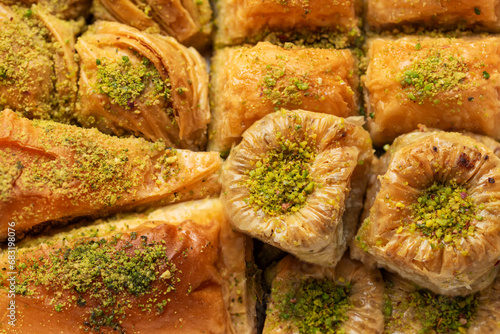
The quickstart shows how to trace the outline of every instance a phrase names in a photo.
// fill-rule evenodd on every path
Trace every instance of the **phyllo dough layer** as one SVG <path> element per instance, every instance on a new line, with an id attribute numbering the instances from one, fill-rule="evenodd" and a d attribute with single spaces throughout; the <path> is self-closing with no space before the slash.
<path id="1" fill-rule="evenodd" d="M 182 44 L 202 49 L 206 48 L 210 41 L 210 37 L 212 30 L 212 12 L 210 4 L 208 0 L 175 0 L 171 1 L 159 0 L 152 1 L 140 0 L 93 0 L 92 11 L 95 18 L 104 20 L 120 22 L 149 33 L 160 33 L 164 35 L 173 36 Z"/>
<path id="2" fill-rule="evenodd" d="M 252 42 L 261 40 L 271 33 L 275 33 L 280 42 L 293 41 L 294 31 L 298 34 L 297 38 L 311 39 L 317 41 L 324 38 L 328 39 L 330 34 L 336 34 L 341 35 L 347 40 L 346 44 L 350 43 L 355 37 L 359 36 L 358 17 L 361 2 L 357 0 L 330 1 L 320 0 L 311 1 L 307 0 L 222 0 L 217 3 L 218 9 L 217 24 L 218 28 L 215 40 L 216 45 L 235 45 L 244 42 Z"/>
<path id="3" fill-rule="evenodd" d="M 358 248 L 350 254 L 367 262 L 375 261 L 378 265 L 396 273 L 413 282 L 436 293 L 453 296 L 471 294 L 490 286 L 498 271 L 500 256 L 500 160 L 487 146 L 469 137 L 456 133 L 429 131 L 409 133 L 398 138 L 379 162 L 374 163 L 376 179 L 371 177 L 364 209 L 369 211 L 354 241 Z"/>
<path id="4" fill-rule="evenodd" d="M 217 153 L 195 152 L 166 148 L 164 142 L 150 143 L 142 139 L 132 138 L 122 139 L 105 135 L 94 129 L 84 129 L 48 121 L 31 121 L 19 117 L 10 110 L 4 110 L 0 115 L 0 239 L 5 239 L 9 222 L 15 222 L 17 237 L 22 237 L 23 233 L 44 222 L 62 220 L 80 216 L 105 214 L 141 205 L 162 202 L 169 203 L 216 195 L 220 189 L 217 179 L 221 161 Z"/>
<path id="5" fill-rule="evenodd" d="M 297 108 L 344 117 L 356 115 L 358 107 L 358 80 L 355 59 L 349 50 L 303 49 L 285 49 L 263 41 L 254 47 L 227 48 L 216 51 L 212 64 L 211 100 L 212 106 L 212 119 L 209 132 L 209 149 L 223 152 L 227 155 L 232 145 L 238 143 L 243 132 L 259 119 L 282 107 L 290 109 Z"/>
<path id="6" fill-rule="evenodd" d="M 76 53 L 74 47 L 76 36 L 83 24 L 70 21 L 63 21 L 51 15 L 45 10 L 35 5 L 30 9 L 18 7 L 10 7 L 0 4 L 0 109 L 9 108 L 24 113 L 25 116 L 46 119 L 50 119 L 67 123 L 72 120 L 77 94 L 78 65 L 75 59 Z"/>
<path id="7" fill-rule="evenodd" d="M 397 39 L 377 38 L 369 40 L 369 63 L 364 83 L 368 112 L 371 117 L 368 124 L 375 146 L 389 143 L 399 135 L 412 131 L 420 124 L 445 130 L 467 130 L 487 135 L 500 140 L 500 100 L 497 93 L 500 88 L 499 72 L 500 66 L 500 37 L 440 38 L 411 37 Z"/>
<path id="8" fill-rule="evenodd" d="M 204 149 L 206 144 L 206 131 L 210 116 L 208 97 L 208 76 L 206 62 L 195 49 L 185 47 L 170 37 L 148 34 L 119 23 L 100 21 L 93 25 L 78 41 L 76 48 L 80 56 L 81 73 L 79 81 L 79 105 L 76 116 L 78 121 L 86 127 L 96 127 L 103 132 L 119 135 L 133 134 L 155 141 L 162 138 L 168 146 L 198 150 Z"/>
<path id="9" fill-rule="evenodd" d="M 327 266 L 334 266 L 340 259 L 354 235 L 362 205 L 367 176 L 373 153 L 368 133 L 363 129 L 359 118 L 343 118 L 300 110 L 294 111 L 282 110 L 269 115 L 258 121 L 244 133 L 242 142 L 232 150 L 222 169 L 222 198 L 228 218 L 236 229 L 290 253 L 304 261 Z"/>
<path id="10" fill-rule="evenodd" d="M 372 334 L 381 333 L 384 327 L 383 306 L 383 298 L 384 288 L 381 273 L 376 269 L 370 269 L 364 266 L 360 262 L 351 260 L 346 255 L 334 269 L 304 263 L 291 256 L 284 257 L 273 270 L 276 274 L 272 284 L 271 294 L 263 334 L 280 333 L 284 334 L 307 333 L 341 333 L 352 334 L 361 333 Z"/>
<path id="11" fill-rule="evenodd" d="M 475 294 L 464 297 L 452 297 L 435 294 L 428 290 L 423 289 L 408 281 L 394 274 L 384 273 L 384 277 L 386 288 L 384 312 L 386 324 L 384 333 L 390 334 L 449 333 L 463 333 L 472 334 L 497 333 L 500 328 L 500 280 L 498 276 L 491 286 Z"/>
<path id="12" fill-rule="evenodd" d="M 371 28 L 380 29 L 388 29 L 409 24 L 423 26 L 429 28 L 454 28 L 458 27 L 481 28 L 491 31 L 498 31 L 500 27 L 499 19 L 500 13 L 500 2 L 497 0 L 478 0 L 474 1 L 468 0 L 413 0 L 409 1 L 393 0 L 366 0 L 367 6 L 367 22 Z"/>
<path id="13" fill-rule="evenodd" d="M 61 231 L 53 231 L 51 235 L 26 240 L 18 245 L 17 270 L 13 270 L 17 279 L 15 294 L 17 310 L 15 327 L 8 325 L 7 313 L 3 312 L 0 327 L 10 333 L 27 333 L 37 327 L 37 332 L 56 333 L 118 332 L 123 333 L 193 333 L 250 334 L 255 332 L 255 299 L 249 296 L 251 283 L 246 278 L 246 255 L 251 246 L 251 240 L 240 234 L 232 231 L 224 216 L 220 200 L 205 200 L 166 207 L 144 214 L 135 214 L 98 221 L 90 225 Z M 10 285 L 7 279 L 15 276 L 3 271 L 0 303 L 6 310 L 10 300 L 8 296 Z M 9 268 L 7 248 L 0 255 L 1 266 Z"/>

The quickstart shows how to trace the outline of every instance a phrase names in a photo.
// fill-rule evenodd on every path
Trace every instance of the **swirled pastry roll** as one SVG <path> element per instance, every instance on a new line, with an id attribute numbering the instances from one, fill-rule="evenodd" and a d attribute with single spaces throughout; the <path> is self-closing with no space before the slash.
<path id="1" fill-rule="evenodd" d="M 432 333 L 466 333 L 470 334 L 483 333 L 497 333 L 500 328 L 500 301 L 498 291 L 500 287 L 500 281 L 498 277 L 491 286 L 477 293 L 464 297 L 452 297 L 435 294 L 428 290 L 423 289 L 408 281 L 403 279 L 396 275 L 385 273 L 384 277 L 386 288 L 386 298 L 384 308 L 386 322 L 385 333 L 390 334 L 402 333 L 407 334 Z"/>
<path id="2" fill-rule="evenodd" d="M 500 159 L 485 145 L 469 137 L 456 133 L 428 131 L 412 133 L 399 137 L 376 165 L 378 175 L 378 181 L 370 184 L 365 205 L 369 212 L 358 232 L 354 243 L 360 248 L 352 250 L 352 256 L 366 262 L 370 260 L 435 293 L 454 296 L 472 294 L 490 285 L 498 272 L 498 262 L 500 258 L 500 224 L 499 219 L 500 181 Z"/>
<path id="3" fill-rule="evenodd" d="M 445 38 L 407 37 L 395 40 L 382 38 L 375 38 L 369 41 L 369 64 L 364 82 L 368 113 L 371 117 L 368 124 L 375 146 L 389 143 L 399 135 L 412 131 L 420 124 L 440 129 L 457 131 L 466 130 L 487 135 L 496 139 L 500 139 L 500 100 L 497 92 L 500 87 L 499 73 L 500 63 L 500 40 L 497 36 L 483 38 L 475 37 L 457 39 Z"/>
<path id="4" fill-rule="evenodd" d="M 266 116 L 257 122 L 244 133 L 242 142 L 232 150 L 223 167 L 222 176 L 222 198 L 228 218 L 236 229 L 290 253 L 304 261 L 325 266 L 333 266 L 340 260 L 355 232 L 366 184 L 366 175 L 372 159 L 373 151 L 368 133 L 362 128 L 358 118 L 343 118 L 300 110 L 294 111 L 283 110 Z"/>
<path id="5" fill-rule="evenodd" d="M 358 78 L 356 74 L 356 63 L 350 51 L 346 50 L 318 49 L 285 49 L 266 42 L 262 42 L 253 47 L 226 48 L 216 51 L 212 64 L 211 100 L 213 113 L 209 131 L 209 149 L 228 153 L 232 145 L 238 143 L 243 132 L 259 119 L 281 107 L 292 109 L 298 108 L 345 117 L 357 115 L 358 103 Z"/>
<path id="6" fill-rule="evenodd" d="M 103 134 L 96 130 L 84 129 L 48 121 L 31 121 L 19 117 L 10 110 L 4 110 L 0 116 L 0 239 L 5 239 L 9 222 L 15 222 L 18 237 L 45 222 L 65 220 L 80 216 L 99 215 L 155 202 L 166 203 L 205 197 L 218 193 L 220 186 L 217 180 L 221 161 L 217 153 L 198 153 L 167 148 L 161 141 L 153 144 L 137 138 L 121 139 Z"/>
<path id="7" fill-rule="evenodd" d="M 64 19 L 76 19 L 83 16 L 87 15 L 89 11 L 91 3 L 91 0 L 1 0 L 0 2 L 11 6 L 16 5 L 23 5 L 30 6 L 34 4 L 39 4 L 39 6 L 43 8 L 51 14 L 59 18 Z"/>
<path id="8" fill-rule="evenodd" d="M 499 19 L 500 11 L 500 2 L 497 0 L 480 0 L 476 1 L 464 0 L 448 1 L 450 0 L 413 0 L 409 1 L 389 0 L 367 0 L 367 22 L 370 27 L 376 29 L 390 29 L 407 25 L 415 25 L 424 26 L 428 28 L 455 28 L 460 27 L 479 28 L 486 29 L 490 31 L 498 31 L 500 27 Z"/>
<path id="9" fill-rule="evenodd" d="M 360 36 L 358 25 L 358 16 L 362 2 L 355 0 L 336 1 L 280 0 L 222 0 L 217 3 L 218 9 L 218 15 L 216 19 L 218 28 L 215 39 L 216 45 L 234 45 L 246 42 L 255 42 L 271 37 L 281 43 L 301 40 L 307 44 L 317 43 L 340 48 L 345 47 L 352 43 L 356 37 Z"/>
<path id="10" fill-rule="evenodd" d="M 210 35 L 212 31 L 212 12 L 210 4 L 208 0 L 187 0 L 183 1 L 179 0 L 172 1 L 158 0 L 153 1 L 137 0 L 93 0 L 92 12 L 97 19 L 120 22 L 146 32 L 155 33 L 172 36 L 185 45 L 193 46 L 199 48 L 206 48 L 210 41 Z"/>
<path id="11" fill-rule="evenodd" d="M 77 87 L 78 65 L 75 61 L 75 52 L 74 48 L 75 36 L 81 28 L 81 24 L 57 19 L 38 6 L 34 6 L 30 9 L 18 7 L 10 7 L 0 4 L 0 109 L 9 108 L 22 112 L 29 117 L 48 119 L 64 122 L 68 122 L 72 119 L 77 93 Z"/>
<path id="12" fill-rule="evenodd" d="M 206 130 L 210 117 L 208 98 L 208 75 L 205 61 L 196 50 L 182 46 L 171 37 L 148 34 L 118 23 L 101 21 L 90 27 L 84 36 L 79 39 L 76 48 L 80 57 L 81 72 L 79 83 L 79 107 L 77 111 L 77 120 L 86 127 L 96 127 L 103 132 L 119 135 L 134 134 L 155 141 L 162 138 L 168 146 L 197 150 L 203 149 L 206 143 Z"/>
<path id="13" fill-rule="evenodd" d="M 25 240 L 18 244 L 17 268 L 1 272 L 0 306 L 8 309 L 10 288 L 9 278 L 17 277 L 15 290 L 16 312 L 15 326 L 10 326 L 7 312 L 2 312 L 0 328 L 11 333 L 26 333 L 37 327 L 37 332 L 56 333 L 118 332 L 123 333 L 219 333 L 224 334 L 255 333 L 255 298 L 251 298 L 245 271 L 246 250 L 251 246 L 251 239 L 232 231 L 224 217 L 221 203 L 215 199 L 181 204 L 159 209 L 149 213 L 115 217 L 86 226 L 62 231 L 52 231 L 51 235 Z M 0 253 L 0 262 L 3 268 L 10 268 L 7 248 Z"/>
<path id="14" fill-rule="evenodd" d="M 376 269 L 369 269 L 357 261 L 350 260 L 346 255 L 334 269 L 304 263 L 291 256 L 287 256 L 275 267 L 276 275 L 272 284 L 271 296 L 269 304 L 263 334 L 280 333 L 284 334 L 301 333 L 344 333 L 349 334 L 362 333 L 371 334 L 382 333 L 384 327 L 383 304 L 384 285 L 380 272 Z"/>

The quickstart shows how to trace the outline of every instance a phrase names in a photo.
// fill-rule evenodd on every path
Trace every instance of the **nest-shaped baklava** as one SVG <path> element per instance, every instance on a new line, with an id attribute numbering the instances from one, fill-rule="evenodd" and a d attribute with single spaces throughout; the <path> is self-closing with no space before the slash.
<path id="1" fill-rule="evenodd" d="M 401 38 L 373 38 L 368 41 L 368 66 L 364 83 L 369 120 L 368 125 L 374 144 L 378 146 L 391 142 L 399 135 L 414 131 L 420 124 L 449 131 L 469 131 L 487 135 L 500 140 L 500 100 L 497 93 L 500 88 L 499 72 L 500 64 L 500 38 L 495 36 L 456 38 L 436 38 L 412 36 Z"/>
<path id="2" fill-rule="evenodd" d="M 75 36 L 81 28 L 81 24 L 56 18 L 40 7 L 34 6 L 29 9 L 18 7 L 10 7 L 0 4 L 0 109 L 9 108 L 23 112 L 25 116 L 68 122 L 72 119 L 77 94 L 78 65 L 75 59 L 76 54 L 74 48 Z"/>
<path id="3" fill-rule="evenodd" d="M 297 108 L 345 117 L 357 115 L 358 103 L 358 87 L 357 68 L 355 58 L 349 50 L 315 49 L 286 49 L 266 42 L 262 42 L 253 47 L 224 48 L 216 51 L 212 64 L 211 92 L 212 118 L 209 128 L 209 140 L 208 149 L 220 151 L 226 156 L 233 144 L 237 144 L 241 138 L 241 134 L 259 119 L 279 108 L 293 109 Z"/>
<path id="4" fill-rule="evenodd" d="M 77 120 L 86 127 L 97 127 L 100 131 L 118 135 L 133 134 L 155 141 L 162 138 L 168 146 L 198 150 L 203 149 L 206 143 L 206 130 L 210 117 L 208 98 L 208 75 L 205 61 L 195 49 L 185 47 L 170 37 L 148 34 L 119 23 L 99 21 L 94 25 L 78 40 L 76 47 L 79 54 L 81 66 L 78 107 L 76 114 Z"/>
<path id="5" fill-rule="evenodd" d="M 45 222 L 64 220 L 80 216 L 105 214 L 149 203 L 167 203 L 205 197 L 218 194 L 220 187 L 217 179 L 221 161 L 217 153 L 197 152 L 167 148 L 163 142 L 151 143 L 139 138 L 120 139 L 103 134 L 94 129 L 84 129 L 54 122 L 21 118 L 8 109 L 0 113 L 0 239 L 6 239 L 9 222 L 15 222 L 17 237 Z"/>
<path id="6" fill-rule="evenodd" d="M 500 277 L 496 278 L 493 284 L 480 292 L 464 297 L 454 297 L 439 295 L 418 286 L 394 274 L 384 273 L 384 279 L 386 287 L 385 293 L 384 312 L 386 325 L 384 333 L 390 334 L 451 333 L 463 333 L 472 334 L 497 333 L 499 329 L 500 317 Z"/>
<path id="7" fill-rule="evenodd" d="M 223 167 L 222 176 L 222 199 L 230 222 L 236 229 L 286 251 L 305 261 L 326 266 L 334 266 L 340 259 L 355 232 L 366 184 L 367 175 L 373 154 L 369 134 L 362 128 L 359 117 L 345 119 L 334 116 L 300 110 L 294 111 L 282 110 L 269 115 L 258 121 L 244 133 L 241 143 L 232 150 Z"/>
<path id="8" fill-rule="evenodd" d="M 17 306 L 15 326 L 8 324 L 10 320 L 7 313 L 2 313 L 0 329 L 13 333 L 27 333 L 36 328 L 39 333 L 86 333 L 90 332 L 111 333 L 200 333 L 247 334 L 255 333 L 255 296 L 251 295 L 252 280 L 246 276 L 246 262 L 251 240 L 239 233 L 233 232 L 224 216 L 220 201 L 214 199 L 180 204 L 159 209 L 149 213 L 120 216 L 71 229 L 56 230 L 47 235 L 25 240 L 17 245 L 17 267 L 10 269 L 7 248 L 0 253 L 0 262 L 10 273 L 2 272 L 0 302 L 7 309 L 11 300 L 9 278 L 16 277 L 16 286 L 12 292 Z"/>
<path id="9" fill-rule="evenodd" d="M 382 333 L 384 327 L 383 304 L 384 285 L 380 272 L 376 269 L 366 267 L 358 261 L 353 261 L 346 255 L 337 265 L 334 269 L 308 264 L 290 256 L 283 259 L 272 270 L 275 275 L 272 284 L 271 294 L 263 334 L 278 333 L 289 334 L 296 333 L 347 333 L 351 334 L 360 333 L 373 334 Z"/>
<path id="10" fill-rule="evenodd" d="M 355 243 L 359 248 L 352 254 L 364 260 L 373 260 L 379 265 L 439 294 L 452 295 L 467 295 L 485 288 L 492 283 L 498 269 L 497 263 L 500 258 L 500 218 L 499 214 L 500 186 L 500 159 L 484 144 L 461 134 L 435 131 L 413 132 L 399 137 L 375 166 L 375 173 L 379 178 L 374 183 L 370 183 L 365 208 L 369 212 L 358 232 Z"/>
<path id="11" fill-rule="evenodd" d="M 153 1 L 137 0 L 93 0 L 92 12 L 97 19 L 120 22 L 136 28 L 151 33 L 159 33 L 174 37 L 183 44 L 193 46 L 201 49 L 206 48 L 210 41 L 210 37 L 212 30 L 212 12 L 210 4 L 208 0 L 176 0 L 172 1 L 158 0 Z"/>

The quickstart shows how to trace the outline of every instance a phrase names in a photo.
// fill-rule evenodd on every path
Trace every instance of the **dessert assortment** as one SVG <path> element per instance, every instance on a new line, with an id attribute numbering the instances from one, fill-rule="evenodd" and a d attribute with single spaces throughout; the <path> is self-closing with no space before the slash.
<path id="1" fill-rule="evenodd" d="M 293 334 L 344 333 L 500 333 L 500 101 L 499 97 L 500 39 L 494 34 L 499 31 L 500 1 L 290 0 L 237 1 L 53 0 L 0 1 L 0 333 L 286 333 Z"/>

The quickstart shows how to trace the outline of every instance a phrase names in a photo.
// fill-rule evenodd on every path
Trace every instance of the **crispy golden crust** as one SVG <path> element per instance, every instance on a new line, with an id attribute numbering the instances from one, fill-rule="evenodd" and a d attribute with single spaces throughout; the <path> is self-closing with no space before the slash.
<path id="1" fill-rule="evenodd" d="M 232 150 L 223 167 L 222 178 L 222 199 L 230 222 L 236 229 L 293 254 L 304 261 L 328 266 L 332 266 L 339 261 L 355 231 L 366 182 L 366 175 L 373 155 L 369 135 L 353 118 L 345 120 L 334 116 L 298 110 L 296 111 L 281 111 L 268 115 L 256 123 L 244 133 L 242 142 Z M 316 157 L 310 162 L 309 179 L 316 184 L 310 194 L 306 195 L 302 206 L 296 211 L 287 211 L 290 206 L 290 202 L 279 204 L 284 211 L 271 215 L 258 208 L 248 200 L 251 195 L 249 172 L 256 169 L 256 163 L 269 153 L 280 148 L 280 141 L 287 139 L 295 145 L 310 137 L 316 138 L 308 144 L 316 151 Z"/>
<path id="2" fill-rule="evenodd" d="M 259 119 L 281 107 L 292 109 L 297 108 L 345 117 L 356 115 L 358 107 L 356 64 L 353 56 L 349 50 L 302 49 L 287 50 L 263 41 L 254 47 L 227 48 L 217 51 L 213 59 L 211 88 L 212 116 L 209 132 L 209 149 L 228 153 L 232 145 L 238 143 L 243 132 Z"/>
<path id="3" fill-rule="evenodd" d="M 97 19 L 115 21 L 129 25 L 143 31 L 154 33 L 161 33 L 165 35 L 173 36 L 183 44 L 193 46 L 197 48 L 206 48 L 210 41 L 210 35 L 212 31 L 212 11 L 208 0 L 167 1 L 161 0 L 152 2 L 124 0 L 95 0 L 93 3 L 92 12 Z"/>
<path id="4" fill-rule="evenodd" d="M 474 1 L 460 0 L 454 1 L 414 0 L 409 1 L 391 0 L 366 0 L 367 6 L 367 22 L 370 27 L 374 29 L 390 29 L 399 26 L 411 24 L 416 24 L 430 28 L 434 28 L 477 27 L 485 28 L 490 31 L 497 31 L 500 27 L 498 17 L 500 13 L 500 2 L 497 0 L 482 0 Z"/>
<path id="5" fill-rule="evenodd" d="M 272 292 L 268 306 L 268 312 L 263 333 L 267 334 L 276 333 L 288 334 L 297 333 L 298 329 L 291 321 L 287 321 L 282 318 L 276 304 L 276 294 L 282 295 L 292 292 L 300 282 L 309 278 L 330 280 L 342 286 L 350 285 L 351 289 L 348 301 L 351 306 L 346 313 L 348 319 L 340 326 L 339 331 L 344 331 L 348 334 L 363 333 L 375 334 L 382 333 L 384 326 L 384 318 L 382 313 L 384 288 L 381 273 L 376 269 L 370 269 L 364 266 L 359 262 L 350 260 L 347 254 L 334 269 L 304 263 L 289 255 L 279 262 L 276 269 L 276 276 L 273 281 Z"/>
<path id="6" fill-rule="evenodd" d="M 101 21 L 90 27 L 87 33 L 79 39 L 76 48 L 80 57 L 81 73 L 79 83 L 79 107 L 77 111 L 77 120 L 86 127 L 95 127 L 104 132 L 120 135 L 131 133 L 155 141 L 162 138 L 168 146 L 198 150 L 203 150 L 206 144 L 206 130 L 210 117 L 208 98 L 208 75 L 205 61 L 196 50 L 184 47 L 170 37 L 148 34 L 119 23 Z M 128 96 L 122 91 L 116 91 L 114 96 L 111 87 L 124 85 L 120 79 L 125 81 L 131 88 L 138 81 L 143 84 L 130 89 L 134 95 Z M 113 77 L 113 66 L 118 67 L 123 66 L 123 77 Z M 100 86 L 106 79 L 110 81 L 106 86 Z M 115 96 L 120 93 L 124 95 L 118 95 L 123 101 Z"/>
<path id="7" fill-rule="evenodd" d="M 0 228 L 2 239 L 6 236 L 8 222 L 14 221 L 20 238 L 24 232 L 44 222 L 89 215 L 98 215 L 155 202 L 165 203 L 206 197 L 218 193 L 220 187 L 217 180 L 217 176 L 221 161 L 217 153 L 196 153 L 189 151 L 166 149 L 164 144 L 159 143 L 153 144 L 136 138 L 122 139 L 105 135 L 95 130 L 82 129 L 47 121 L 30 121 L 19 117 L 8 109 L 0 114 L 0 163 L 1 169 Z"/>
<path id="8" fill-rule="evenodd" d="M 297 0 L 266 0 L 262 1 L 254 0 L 247 1 L 239 0 L 224 0 L 218 2 L 218 13 L 217 20 L 218 28 L 215 41 L 216 45 L 235 45 L 247 41 L 260 40 L 270 32 L 276 32 L 285 33 L 291 31 L 307 31 L 311 33 L 324 32 L 336 32 L 347 36 L 351 32 L 356 32 L 352 35 L 357 35 L 358 29 L 358 22 L 357 13 L 360 1 L 348 0 L 340 2 Z"/>
<path id="9" fill-rule="evenodd" d="M 376 263 L 436 293 L 448 295 L 467 295 L 483 289 L 491 284 L 499 267 L 495 266 L 500 257 L 498 213 L 500 194 L 500 189 L 496 180 L 500 179 L 500 160 L 491 150 L 480 142 L 468 137 L 455 133 L 424 131 L 400 136 L 375 166 L 373 182 L 370 182 L 365 205 L 364 221 L 358 232 L 352 256 L 366 263 Z M 442 241 L 432 241 L 417 231 L 412 232 L 405 222 L 412 222 L 411 205 L 416 202 L 422 191 L 434 183 L 446 183 L 453 180 L 464 187 L 479 208 L 477 214 L 481 216 L 482 220 L 474 218 L 472 223 L 475 227 L 474 233 L 453 244 Z"/>
<path id="10" fill-rule="evenodd" d="M 376 38 L 369 41 L 369 60 L 368 69 L 364 80 L 365 94 L 368 108 L 367 112 L 375 118 L 369 119 L 368 126 L 375 145 L 380 146 L 393 140 L 399 135 L 415 130 L 419 124 L 450 131 L 460 131 L 465 130 L 488 135 L 496 139 L 500 139 L 500 101 L 497 96 L 499 87 L 498 70 L 500 62 L 500 39 L 496 37 L 455 39 L 416 37 L 411 36 L 399 39 Z M 418 90 L 404 81 L 415 72 L 414 67 L 420 63 L 420 68 L 418 72 L 426 76 L 422 89 L 423 95 L 418 96 Z M 459 64 L 463 69 L 463 73 L 457 71 L 452 74 L 447 72 L 444 62 Z M 439 79 L 455 83 L 438 89 Z M 433 66 L 437 66 L 436 80 L 432 79 Z"/>

